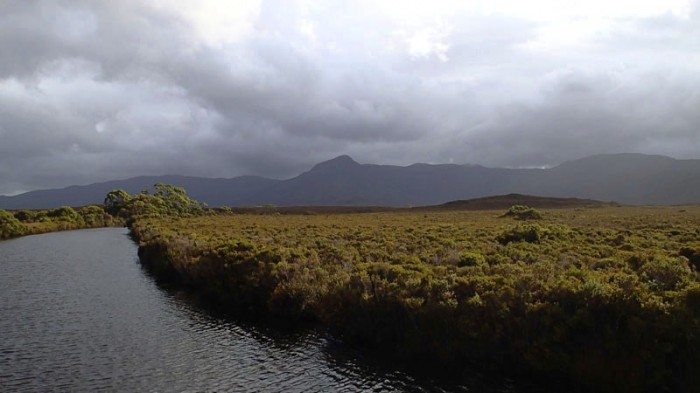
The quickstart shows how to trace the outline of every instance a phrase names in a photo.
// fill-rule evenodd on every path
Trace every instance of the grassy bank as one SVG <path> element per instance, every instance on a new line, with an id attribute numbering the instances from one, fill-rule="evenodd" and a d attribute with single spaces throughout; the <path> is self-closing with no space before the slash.
<path id="1" fill-rule="evenodd" d="M 502 215 L 503 211 L 455 212 L 388 212 L 353 214 L 318 214 L 293 215 L 220 213 L 181 218 L 168 216 L 135 219 L 131 232 L 139 241 L 142 260 L 161 274 L 173 275 L 226 302 L 288 318 L 318 320 L 345 340 L 394 353 L 401 357 L 432 364 L 486 368 L 508 374 L 534 373 L 540 376 L 568 379 L 585 390 L 619 392 L 658 391 L 699 391 L 697 371 L 700 367 L 700 285 L 697 270 L 700 266 L 700 207 L 639 208 L 603 207 L 543 210 L 540 219 L 523 221 Z"/>

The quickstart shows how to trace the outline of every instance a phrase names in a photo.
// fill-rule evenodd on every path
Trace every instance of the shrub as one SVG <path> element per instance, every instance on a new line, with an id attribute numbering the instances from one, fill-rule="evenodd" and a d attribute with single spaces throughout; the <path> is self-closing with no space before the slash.
<path id="1" fill-rule="evenodd" d="M 487 262 L 483 255 L 475 253 L 467 252 L 463 252 L 465 253 L 460 254 L 459 260 L 456 262 L 458 267 L 470 266 L 474 266 L 485 265 Z"/>
<path id="2" fill-rule="evenodd" d="M 664 290 L 673 290 L 677 288 L 678 284 L 688 279 L 692 273 L 686 258 L 655 257 L 643 265 L 640 269 L 639 273 L 643 279 L 659 287 Z"/>
<path id="3" fill-rule="evenodd" d="M 4 210 L 0 209 L 0 239 L 5 239 L 9 238 L 23 235 L 26 231 L 24 225 L 11 214 Z"/>
<path id="4" fill-rule="evenodd" d="M 700 250 L 688 247 L 684 247 L 679 251 L 679 255 L 688 259 L 690 264 L 697 270 L 700 270 Z"/>
<path id="5" fill-rule="evenodd" d="M 105 199 L 105 210 L 113 216 L 122 217 L 127 219 L 127 224 L 132 223 L 136 216 L 156 216 L 167 215 L 184 217 L 203 213 L 206 204 L 198 202 L 187 197 L 186 191 L 182 187 L 178 187 L 163 183 L 156 183 L 154 186 L 154 194 L 149 194 L 146 190 L 136 195 L 130 195 L 123 190 L 114 190 L 109 193 Z"/>
<path id="6" fill-rule="evenodd" d="M 14 217 L 20 221 L 23 222 L 32 222 L 38 218 L 38 213 L 34 211 L 26 210 L 22 210 L 14 213 Z"/>
<path id="7" fill-rule="evenodd" d="M 90 206 L 86 206 L 79 210 L 79 213 L 83 220 L 86 226 L 91 227 L 95 227 L 104 226 L 108 225 L 112 223 L 112 217 L 108 214 L 107 214 L 103 208 L 99 206 L 92 205 Z"/>
<path id="8" fill-rule="evenodd" d="M 76 222 L 82 219 L 80 216 L 72 207 L 64 206 L 59 208 L 50 210 L 47 214 L 48 217 L 56 218 L 67 221 L 72 222 Z"/>
<path id="9" fill-rule="evenodd" d="M 505 231 L 498 236 L 496 240 L 501 244 L 505 245 L 511 242 L 518 242 L 539 243 L 542 237 L 542 228 L 534 225 L 520 225 Z"/>
<path id="10" fill-rule="evenodd" d="M 535 220 L 542 218 L 541 212 L 527 206 L 521 205 L 514 205 L 502 216 L 506 217 L 510 217 L 514 218 L 518 220 Z"/>

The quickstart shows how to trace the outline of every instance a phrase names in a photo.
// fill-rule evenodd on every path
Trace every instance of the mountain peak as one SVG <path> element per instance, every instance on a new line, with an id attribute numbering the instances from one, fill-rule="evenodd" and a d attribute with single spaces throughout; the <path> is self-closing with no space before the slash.
<path id="1" fill-rule="evenodd" d="M 358 164 L 357 162 L 352 159 L 349 155 L 341 155 L 339 156 L 334 158 L 330 160 L 326 161 L 326 163 L 330 163 L 332 162 L 336 163 L 349 164 Z"/>
<path id="2" fill-rule="evenodd" d="M 353 160 L 350 156 L 346 155 L 342 155 L 327 161 L 322 162 L 316 165 L 312 169 L 312 171 L 315 170 L 327 168 L 330 169 L 337 169 L 348 168 L 353 167 L 361 165 Z"/>

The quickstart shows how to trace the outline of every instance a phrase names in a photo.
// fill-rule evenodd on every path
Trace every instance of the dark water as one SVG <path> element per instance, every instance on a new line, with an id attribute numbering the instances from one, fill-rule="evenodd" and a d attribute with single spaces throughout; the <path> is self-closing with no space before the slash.
<path id="1" fill-rule="evenodd" d="M 413 377 L 403 371 L 370 359 L 329 339 L 322 330 L 285 332 L 272 330 L 209 310 L 191 294 L 181 290 L 159 286 L 138 264 L 135 246 L 124 229 L 98 229 L 40 235 L 0 242 L 0 391 L 162 391 L 318 391 L 515 391 L 507 382 L 482 380 L 460 376 L 461 383 Z"/>

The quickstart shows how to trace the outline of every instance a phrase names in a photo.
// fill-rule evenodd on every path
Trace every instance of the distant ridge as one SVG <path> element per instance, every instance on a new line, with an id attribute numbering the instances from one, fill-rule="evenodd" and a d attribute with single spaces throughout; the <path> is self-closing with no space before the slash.
<path id="1" fill-rule="evenodd" d="M 362 206 L 269 206 L 235 207 L 231 210 L 238 213 L 269 214 L 328 214 L 351 213 L 366 213 L 396 211 L 458 211 L 505 210 L 515 205 L 525 205 L 529 207 L 544 209 L 573 208 L 592 208 L 608 206 L 621 206 L 615 202 L 605 202 L 587 199 L 546 197 L 516 194 L 491 196 L 466 200 L 453 201 L 438 205 L 413 207 Z"/>
<path id="2" fill-rule="evenodd" d="M 612 206 L 620 205 L 614 202 L 603 202 L 589 199 L 567 198 L 545 197 L 512 193 L 512 194 L 485 197 L 466 200 L 457 200 L 434 206 L 424 207 L 426 209 L 457 210 L 488 210 L 507 209 L 514 205 L 524 205 L 534 208 L 552 209 L 561 208 L 591 207 Z"/>
<path id="3" fill-rule="evenodd" d="M 514 194 L 599 201 L 615 201 L 625 204 L 674 205 L 700 203 L 700 160 L 679 160 L 663 156 L 630 153 L 593 156 L 567 162 L 549 169 L 521 169 L 491 168 L 473 165 L 438 164 L 416 164 L 405 166 L 362 164 L 345 155 L 315 165 L 310 170 L 290 179 L 280 180 L 251 176 L 224 179 L 178 176 L 159 176 L 141 177 L 54 190 L 38 190 L 14 196 L 0 196 L 0 208 L 9 209 L 50 208 L 62 206 L 77 206 L 101 203 L 106 193 L 113 189 L 123 189 L 131 193 L 137 193 L 157 182 L 163 182 L 186 188 L 190 196 L 211 206 L 368 206 L 402 207 L 439 205 L 452 201 L 467 200 L 496 195 L 505 196 Z M 501 203 L 497 201 L 481 201 L 473 206 Z"/>

